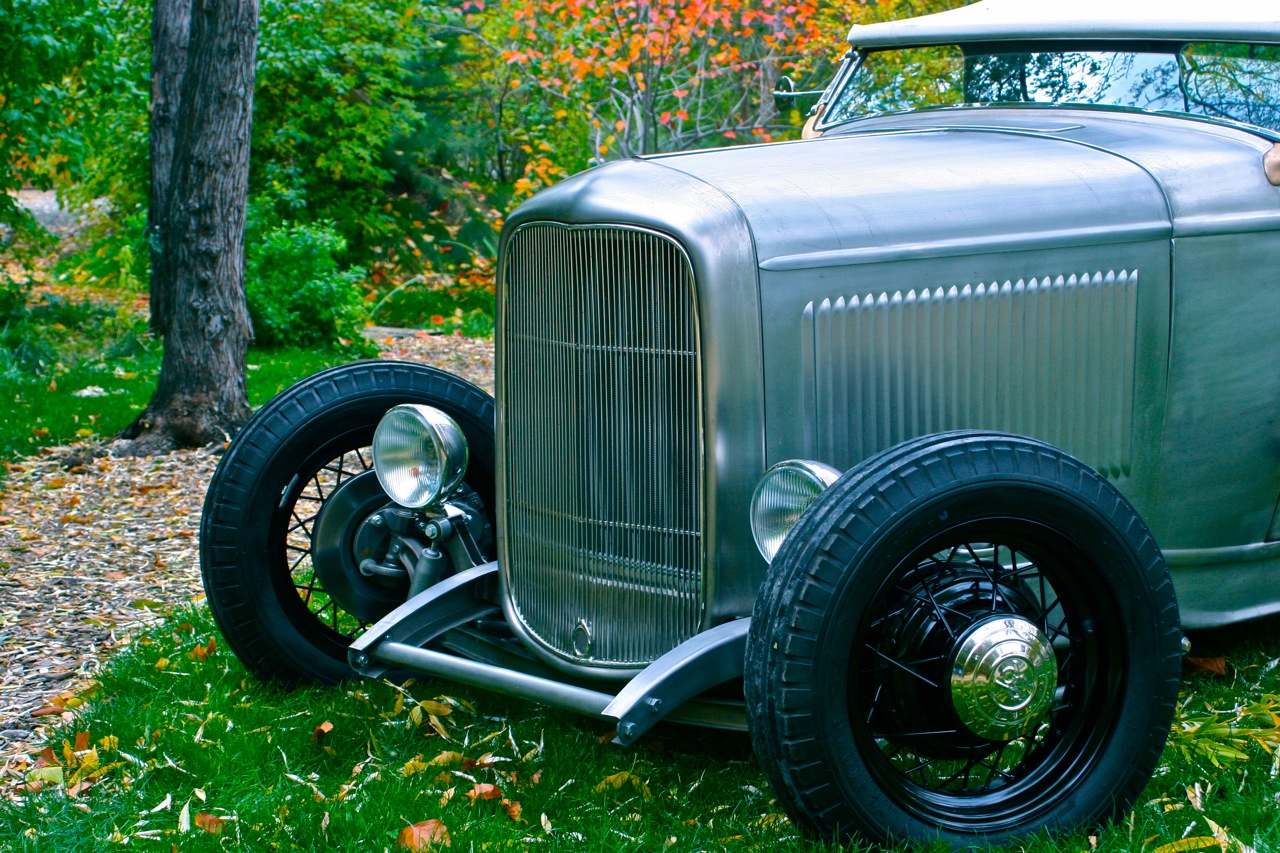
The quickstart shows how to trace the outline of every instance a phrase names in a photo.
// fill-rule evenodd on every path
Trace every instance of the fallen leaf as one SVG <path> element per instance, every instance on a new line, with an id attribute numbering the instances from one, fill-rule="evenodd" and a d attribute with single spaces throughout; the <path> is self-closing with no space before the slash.
<path id="1" fill-rule="evenodd" d="M 431 764 L 422 760 L 422 755 L 417 755 L 405 763 L 401 770 L 402 776 L 408 777 L 424 771 L 430 768 Z"/>
<path id="2" fill-rule="evenodd" d="M 511 820 L 519 823 L 522 809 L 521 803 L 517 801 L 513 801 L 504 798 L 501 802 L 501 807 Z"/>
<path id="3" fill-rule="evenodd" d="M 1218 839 L 1211 836 L 1201 836 L 1182 839 L 1168 844 L 1155 849 L 1152 853 L 1187 853 L 1187 851 L 1196 851 L 1219 847 Z"/>
<path id="4" fill-rule="evenodd" d="M 766 813 L 749 824 L 751 826 L 755 828 L 771 828 L 785 824 L 789 821 L 784 815 L 777 813 Z"/>
<path id="5" fill-rule="evenodd" d="M 188 652 L 188 657 L 195 661 L 202 662 L 206 660 L 210 654 L 217 650 L 216 638 L 210 637 L 207 644 L 197 644 L 192 651 Z"/>
<path id="6" fill-rule="evenodd" d="M 68 797 L 75 798 L 89 791 L 95 783 L 89 780 L 82 780 L 67 788 L 66 793 Z"/>
<path id="7" fill-rule="evenodd" d="M 1192 787 L 1186 787 L 1187 800 L 1194 809 L 1199 812 L 1203 812 L 1203 793 L 1199 781 Z"/>
<path id="8" fill-rule="evenodd" d="M 466 796 L 474 803 L 480 800 L 498 799 L 502 797 L 500 789 L 495 785 L 488 783 L 476 783 L 472 790 L 467 792 Z"/>
<path id="9" fill-rule="evenodd" d="M 595 793 L 602 793 L 610 788 L 621 790 L 625 785 L 629 785 L 639 791 L 645 800 L 650 800 L 652 795 L 646 783 L 640 778 L 629 771 L 621 771 L 604 778 L 594 789 Z"/>
<path id="10" fill-rule="evenodd" d="M 89 748 L 90 742 L 90 734 L 86 731 L 82 731 L 76 733 L 75 748 L 75 752 L 80 752 Z"/>
<path id="11" fill-rule="evenodd" d="M 57 765 L 37 768 L 27 772 L 26 779 L 27 783 L 36 782 L 48 782 L 60 785 L 64 782 L 64 772 L 62 767 Z"/>
<path id="12" fill-rule="evenodd" d="M 446 704 L 432 700 L 425 700 L 419 703 L 419 705 L 425 713 L 438 716 L 446 716 L 452 713 L 452 708 Z"/>
<path id="13" fill-rule="evenodd" d="M 461 769 L 465 771 L 477 768 L 486 768 L 501 762 L 511 761 L 512 759 L 500 756 L 496 756 L 491 753 L 486 753 L 477 759 L 464 759 L 462 765 Z"/>
<path id="14" fill-rule="evenodd" d="M 334 727 L 332 723 L 326 720 L 321 724 L 316 726 L 311 736 L 311 740 L 322 740 L 328 733 L 332 731 Z"/>
<path id="15" fill-rule="evenodd" d="M 435 715 L 429 715 L 428 719 L 432 727 L 440 736 L 446 740 L 452 740 L 439 717 Z"/>
<path id="16" fill-rule="evenodd" d="M 196 813 L 192 823 L 197 827 L 211 834 L 216 835 L 220 834 L 223 830 L 226 822 L 221 818 L 215 815 L 205 812 Z"/>
<path id="17" fill-rule="evenodd" d="M 397 837 L 397 843 L 401 848 L 413 851 L 427 850 L 438 846 L 451 847 L 450 835 L 444 823 L 437 819 L 431 819 L 403 827 Z"/>
<path id="18" fill-rule="evenodd" d="M 1193 672 L 1205 673 L 1215 675 L 1222 677 L 1226 677 L 1226 663 L 1225 658 L 1219 657 L 1211 658 L 1185 657 L 1184 661 L 1189 669 Z"/>

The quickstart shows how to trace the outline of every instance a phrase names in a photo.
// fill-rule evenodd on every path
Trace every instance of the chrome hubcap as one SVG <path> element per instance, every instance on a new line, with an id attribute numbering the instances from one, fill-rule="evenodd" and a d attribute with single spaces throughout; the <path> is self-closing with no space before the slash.
<path id="1" fill-rule="evenodd" d="M 958 642 L 951 669 L 950 681 L 952 702 L 959 719 L 973 734 L 995 741 L 1006 741 L 1023 734 L 1051 705 L 1057 685 L 1057 663 L 1052 644 L 1033 622 L 1016 615 L 999 615 L 975 624 Z"/>

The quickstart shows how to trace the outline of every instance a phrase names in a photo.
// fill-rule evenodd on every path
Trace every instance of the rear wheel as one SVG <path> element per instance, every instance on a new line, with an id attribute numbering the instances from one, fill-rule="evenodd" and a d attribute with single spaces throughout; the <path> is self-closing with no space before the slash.
<path id="1" fill-rule="evenodd" d="M 492 507 L 494 482 L 494 403 L 489 395 L 462 379 L 423 365 L 388 362 L 359 362 L 318 373 L 275 397 L 241 430 L 221 462 L 207 492 L 201 527 L 201 566 L 206 593 L 215 618 L 236 655 L 258 675 L 290 682 L 310 680 L 332 683 L 352 675 L 346 660 L 347 645 L 366 627 L 406 599 L 407 582 L 361 574 L 360 559 L 385 555 L 390 535 L 374 515 L 391 504 L 372 471 L 371 441 L 376 426 L 386 410 L 400 403 L 426 403 L 451 415 L 469 440 L 470 459 L 466 481 L 486 507 Z"/>
<path id="2" fill-rule="evenodd" d="M 747 657 L 747 706 L 757 750 L 782 801 L 798 824 L 829 838 L 859 832 L 878 841 L 943 839 L 958 849 L 980 840 L 998 842 L 1105 819 L 1129 808 L 1151 774 L 1167 736 L 1180 671 L 1180 633 L 1172 587 L 1160 553 L 1135 511 L 1114 487 L 1080 462 L 1040 442 L 989 433 L 955 433 L 915 440 L 879 455 L 848 472 L 803 515 L 777 555 L 756 605 Z"/>

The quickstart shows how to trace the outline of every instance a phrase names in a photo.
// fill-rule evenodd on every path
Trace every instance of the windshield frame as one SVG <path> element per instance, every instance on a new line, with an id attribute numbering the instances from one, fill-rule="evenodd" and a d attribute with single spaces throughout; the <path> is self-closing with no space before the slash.
<path id="1" fill-rule="evenodd" d="M 861 70 L 866 57 L 874 53 L 933 47 L 956 47 L 963 56 L 1014 53 L 1093 52 L 1168 54 L 1177 58 L 1188 45 L 1202 43 L 1256 45 L 1280 49 L 1280 42 L 1257 41 L 1128 39 L 1018 39 L 991 41 L 936 41 L 878 46 L 868 49 L 852 47 L 818 104 L 825 108 L 813 127 L 820 133 L 835 128 L 846 128 L 863 120 L 929 112 L 969 110 L 1091 110 L 1171 117 L 1237 128 L 1274 141 L 1280 141 L 1280 131 L 1229 118 L 1189 113 L 1176 110 L 1153 110 L 1132 106 L 1075 102 L 1051 103 L 966 103 L 918 107 L 906 110 L 872 112 L 836 121 L 828 119 L 826 106 L 835 101 Z"/>

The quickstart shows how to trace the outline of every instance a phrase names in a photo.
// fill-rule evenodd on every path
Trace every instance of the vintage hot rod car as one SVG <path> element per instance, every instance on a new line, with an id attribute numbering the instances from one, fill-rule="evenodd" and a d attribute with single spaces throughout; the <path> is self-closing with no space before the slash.
<path id="1" fill-rule="evenodd" d="M 367 361 L 319 373 L 268 403 L 230 445 L 207 495 L 200 546 L 208 599 L 230 645 L 255 673 L 288 681 L 418 671 L 616 720 L 618 741 L 628 745 L 662 719 L 746 728 L 780 800 L 798 824 L 821 835 L 935 839 L 958 847 L 1102 820 L 1130 807 L 1153 770 L 1166 738 L 1179 684 L 1183 626 L 1216 626 L 1280 612 L 1280 31 L 1273 2 L 986 2 L 955 11 L 852 29 L 850 54 L 820 101 L 801 141 L 650 157 L 598 166 L 534 197 L 509 216 L 501 239 L 495 400 L 467 382 L 426 366 Z"/>

